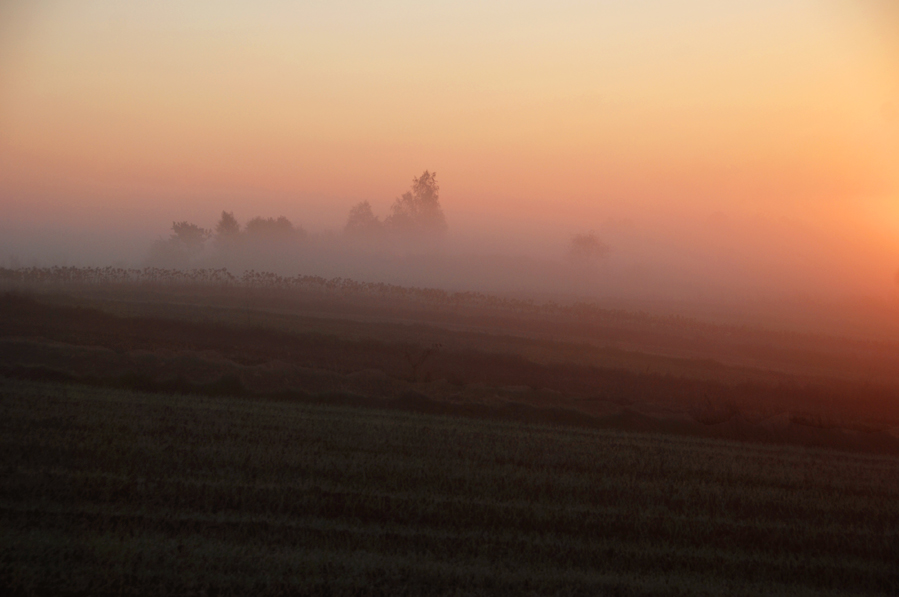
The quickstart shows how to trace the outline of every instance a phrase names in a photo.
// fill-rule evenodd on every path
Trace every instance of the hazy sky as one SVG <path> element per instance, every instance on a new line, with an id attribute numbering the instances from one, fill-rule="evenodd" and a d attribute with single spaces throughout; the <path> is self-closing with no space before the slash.
<path id="1" fill-rule="evenodd" d="M 235 211 L 239 218 L 284 214 L 309 228 L 338 228 L 351 204 L 367 198 L 381 214 L 423 169 L 437 170 L 450 228 L 485 235 L 495 227 L 554 230 L 562 236 L 624 217 L 674 245 L 688 243 L 707 225 L 713 244 L 724 220 L 735 235 L 769 252 L 807 250 L 814 268 L 831 259 L 857 283 L 884 290 L 899 267 L 899 5 L 892 0 L 841 0 L 373 1 L 288 2 L 76 0 L 7 2 L 0 9 L 0 227 L 6 230 L 78 228 L 126 229 L 161 235 L 172 219 L 189 219 L 210 227 L 221 208 Z M 797 245 L 758 237 L 760 233 L 794 227 L 813 242 Z"/>

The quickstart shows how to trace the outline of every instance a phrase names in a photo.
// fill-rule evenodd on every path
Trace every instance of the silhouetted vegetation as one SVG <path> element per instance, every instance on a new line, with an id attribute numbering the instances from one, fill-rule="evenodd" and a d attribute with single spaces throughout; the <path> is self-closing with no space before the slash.
<path id="1" fill-rule="evenodd" d="M 172 223 L 172 233 L 168 239 L 157 240 L 151 247 L 149 260 L 171 267 L 180 267 L 187 266 L 193 258 L 197 256 L 203 249 L 206 242 L 211 237 L 211 232 L 197 225 L 185 221 Z"/>
<path id="2" fill-rule="evenodd" d="M 371 206 L 366 200 L 351 208 L 345 228 L 346 233 L 354 237 L 371 238 L 385 234 L 420 240 L 444 234 L 448 228 L 443 211 L 439 201 L 439 186 L 436 179 L 436 174 L 425 170 L 421 176 L 413 178 L 411 189 L 396 199 L 391 207 L 391 212 L 383 222 L 373 213 Z"/>
<path id="3" fill-rule="evenodd" d="M 217 247 L 221 250 L 231 250 L 239 243 L 241 231 L 239 224 L 232 212 L 227 212 L 223 211 L 220 219 L 215 228 L 215 240 Z"/>
<path id="4" fill-rule="evenodd" d="M 170 240 L 184 247 L 188 250 L 193 252 L 202 250 L 203 246 L 211 234 L 211 232 L 187 221 L 173 222 L 172 228 L 173 232 L 172 236 Z"/>
<path id="5" fill-rule="evenodd" d="M 376 245 L 380 248 L 379 254 L 389 263 L 392 248 L 408 249 L 433 247 L 433 242 L 443 236 L 448 227 L 439 199 L 439 187 L 435 174 L 425 170 L 422 175 L 414 178 L 410 189 L 395 200 L 387 217 L 382 220 L 375 215 L 369 202 L 363 201 L 351 209 L 341 238 L 326 233 L 315 235 L 310 239 L 305 230 L 284 216 L 272 217 L 255 216 L 241 225 L 233 212 L 223 211 L 213 231 L 187 221 L 173 222 L 171 236 L 154 241 L 149 250 L 145 262 L 149 267 L 175 270 L 231 268 L 235 271 L 268 270 L 291 271 L 290 263 L 317 261 L 327 267 L 334 259 L 352 269 L 352 262 L 346 263 L 343 254 L 348 248 L 350 253 L 359 248 L 356 241 L 366 244 L 366 252 Z"/>
<path id="6" fill-rule="evenodd" d="M 285 217 L 271 218 L 253 217 L 242 228 L 232 212 L 223 212 L 214 232 L 188 222 L 175 222 L 172 227 L 173 233 L 168 239 L 160 239 L 151 246 L 147 259 L 152 267 L 175 268 L 187 268 L 206 252 L 209 239 L 214 239 L 212 250 L 227 260 L 242 256 L 257 260 L 261 257 L 276 258 L 288 256 L 299 247 L 306 235 L 304 229 L 295 226 Z"/>
<path id="7" fill-rule="evenodd" d="M 302 239 L 305 233 L 302 229 L 295 228 L 291 222 L 284 216 L 281 216 L 276 219 L 257 217 L 250 220 L 245 226 L 244 233 L 251 242 L 268 242 L 272 243 L 287 242 L 291 242 Z"/>
<path id="8" fill-rule="evenodd" d="M 578 265 L 587 265 L 595 263 L 607 256 L 610 251 L 610 247 L 598 238 L 594 232 L 577 234 L 572 237 L 569 244 L 567 257 L 571 263 Z"/>
<path id="9" fill-rule="evenodd" d="M 346 234 L 356 237 L 365 238 L 373 238 L 377 237 L 384 232 L 384 225 L 374 213 L 370 204 L 368 201 L 364 201 L 351 208 L 344 230 Z"/>

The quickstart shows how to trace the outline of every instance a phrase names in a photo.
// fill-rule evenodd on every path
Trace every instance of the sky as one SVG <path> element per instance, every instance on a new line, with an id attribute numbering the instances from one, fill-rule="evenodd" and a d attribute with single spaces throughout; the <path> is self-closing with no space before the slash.
<path id="1" fill-rule="evenodd" d="M 437 171 L 450 230 L 463 245 L 493 251 L 554 251 L 573 234 L 591 229 L 606 237 L 621 267 L 674 268 L 700 278 L 735 268 L 762 286 L 808 284 L 809 292 L 899 296 L 899 4 L 891 0 L 813 0 L 399 1 L 257 2 L 218 1 L 4 0 L 0 6 L 0 251 L 27 257 L 41 243 L 55 248 L 42 259 L 71 259 L 81 251 L 94 261 L 138 254 L 177 219 L 211 227 L 223 208 L 243 219 L 282 214 L 311 231 L 339 230 L 351 205 L 367 199 L 381 215 L 423 170 Z"/>

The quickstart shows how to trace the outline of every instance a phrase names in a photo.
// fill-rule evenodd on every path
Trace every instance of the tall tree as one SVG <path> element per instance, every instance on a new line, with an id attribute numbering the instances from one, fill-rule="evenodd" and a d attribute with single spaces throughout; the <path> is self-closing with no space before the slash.
<path id="1" fill-rule="evenodd" d="M 439 200 L 439 186 L 436 179 L 436 173 L 431 173 L 427 170 L 419 177 L 414 177 L 410 191 L 397 198 L 391 208 L 391 213 L 384 223 L 390 227 L 398 230 L 412 232 L 444 233 L 448 227 Z"/>
<path id="2" fill-rule="evenodd" d="M 371 236 L 378 233 L 382 228 L 382 223 L 379 219 L 373 212 L 371 205 L 367 200 L 352 207 L 349 213 L 345 227 L 345 233 L 355 236 Z"/>
<path id="3" fill-rule="evenodd" d="M 228 212 L 222 211 L 221 217 L 215 228 L 215 244 L 220 248 L 226 248 L 234 246 L 240 237 L 240 226 L 232 212 Z"/>
<path id="4" fill-rule="evenodd" d="M 240 231 L 240 226 L 233 214 L 233 212 L 222 211 L 221 217 L 215 228 L 216 235 L 225 237 L 236 236 Z"/>

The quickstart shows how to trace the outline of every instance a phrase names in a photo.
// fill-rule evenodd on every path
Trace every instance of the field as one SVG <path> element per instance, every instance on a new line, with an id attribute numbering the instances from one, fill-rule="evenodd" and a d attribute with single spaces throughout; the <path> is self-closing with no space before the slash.
<path id="1" fill-rule="evenodd" d="M 289 283 L 262 277 L 272 283 L 173 282 L 16 280 L 0 298 L 0 505 L 2 512 L 0 583 L 15 594 L 323 594 L 893 595 L 899 588 L 899 345 L 880 340 L 811 335 L 606 310 L 583 304 L 563 305 L 313 279 Z"/>
<path id="2" fill-rule="evenodd" d="M 280 401 L 141 393 L 64 384 L 5 380 L 2 388 L 2 583 L 17 594 L 277 594 L 487 594 L 756 595 L 897 594 L 899 582 L 899 459 L 894 457 L 659 435 L 571 428 Z"/>

